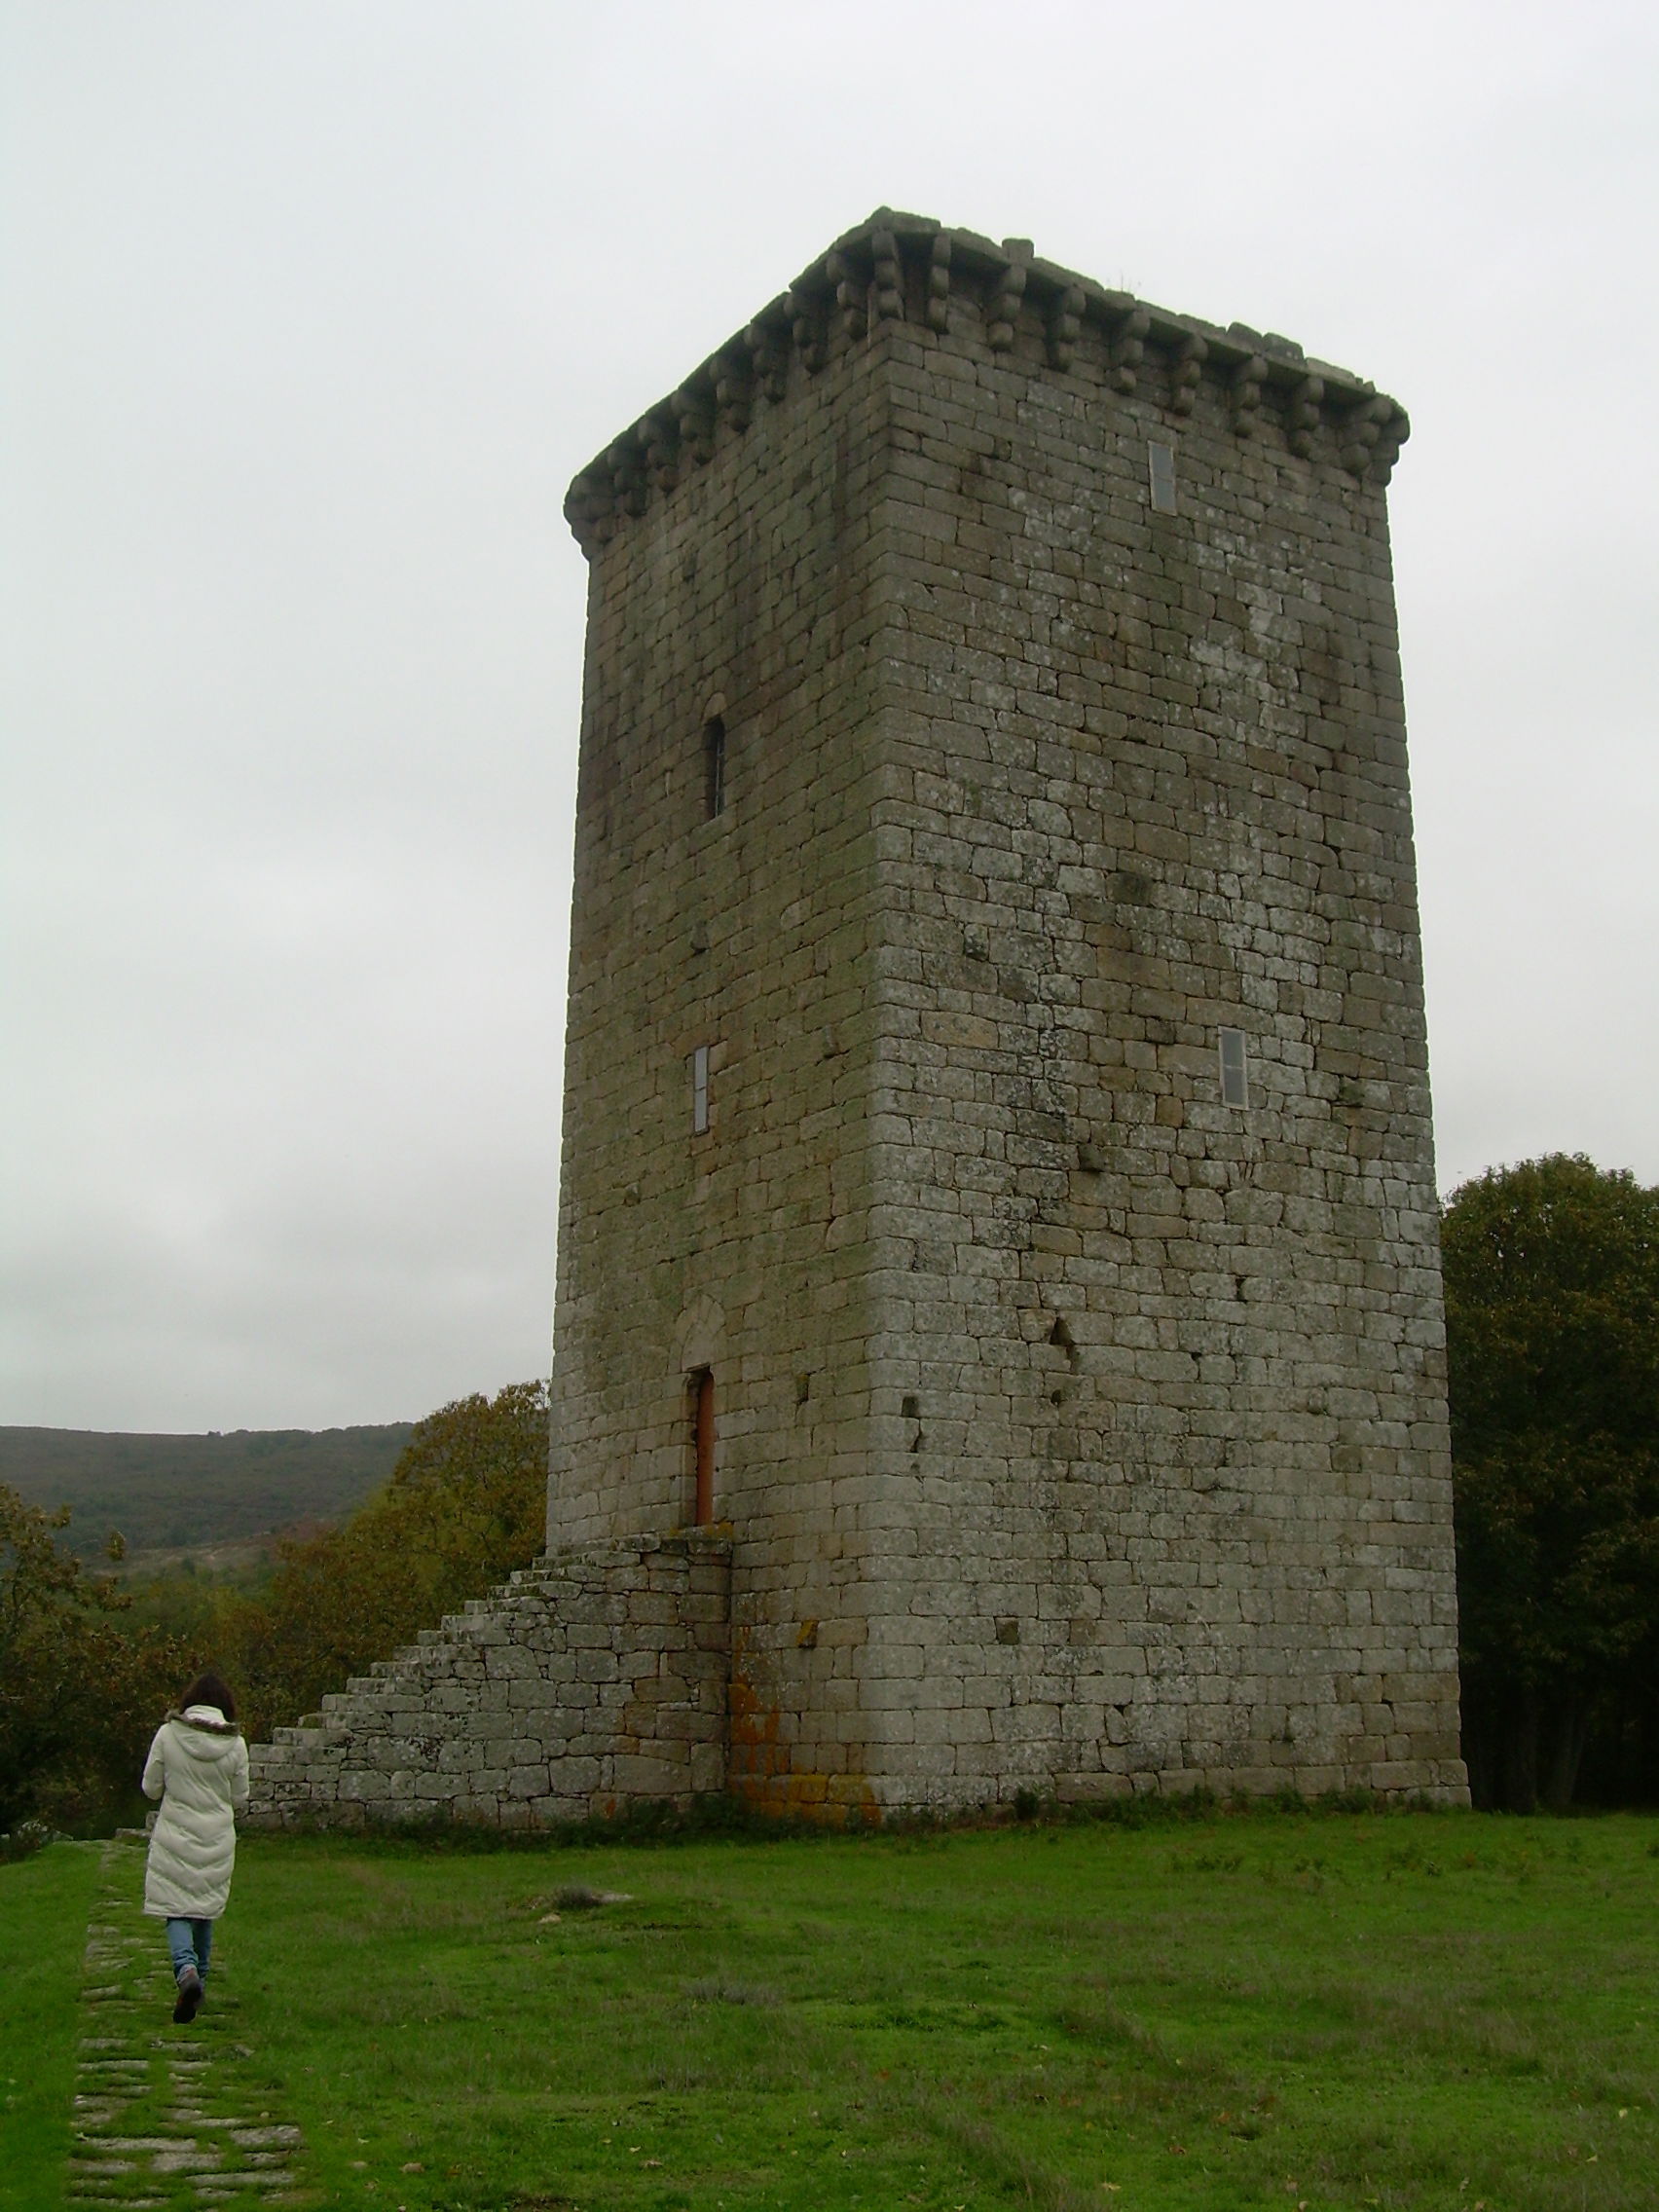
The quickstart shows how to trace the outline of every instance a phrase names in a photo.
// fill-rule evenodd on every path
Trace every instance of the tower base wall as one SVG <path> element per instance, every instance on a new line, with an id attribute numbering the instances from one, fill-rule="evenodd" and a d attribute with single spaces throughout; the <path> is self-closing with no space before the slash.
<path id="1" fill-rule="evenodd" d="M 915 1706 L 872 1715 L 865 1771 L 818 1772 L 810 1753 L 782 1745 L 741 1589 L 734 1611 L 732 1543 L 722 1537 L 681 1534 L 572 1547 L 548 1555 L 322 1704 L 323 1713 L 252 1749 L 248 1826 L 268 1829 L 413 1825 L 447 1820 L 524 1829 L 611 1816 L 635 1804 L 665 1803 L 685 1811 L 699 1798 L 730 1793 L 770 1812 L 849 1824 L 910 1811 L 970 1812 L 1030 1790 L 1067 1802 L 1208 1788 L 1220 1794 L 1369 1789 L 1381 1796 L 1465 1805 L 1468 1796 L 1454 1739 L 1442 1758 L 1392 1759 L 1380 1742 L 1373 1757 L 1309 1763 L 1307 1747 L 1273 1746 L 1254 1764 L 1180 1763 L 1152 1768 L 1104 1740 L 1082 1759 L 1075 1728 L 1042 1729 L 1038 1711 L 1012 1680 L 993 1689 L 980 1719 L 987 1742 L 1003 1746 L 977 1774 L 929 1756 L 930 1739 L 953 1738 L 962 1725 Z"/>

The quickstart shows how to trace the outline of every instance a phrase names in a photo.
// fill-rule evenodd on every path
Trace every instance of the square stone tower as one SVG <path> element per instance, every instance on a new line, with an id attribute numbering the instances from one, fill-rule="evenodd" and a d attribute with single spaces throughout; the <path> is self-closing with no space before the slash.
<path id="1" fill-rule="evenodd" d="M 708 1525 L 732 1541 L 731 1786 L 792 1809 L 963 1805 L 1031 1789 L 1370 1788 L 1460 1802 L 1453 1544 L 1429 1103 L 1403 710 L 1382 487 L 1408 427 L 1395 403 L 1281 339 L 1162 312 L 989 239 L 883 209 L 848 236 L 576 478 L 566 511 L 592 566 L 570 991 L 548 1541 L 555 1547 Z"/>

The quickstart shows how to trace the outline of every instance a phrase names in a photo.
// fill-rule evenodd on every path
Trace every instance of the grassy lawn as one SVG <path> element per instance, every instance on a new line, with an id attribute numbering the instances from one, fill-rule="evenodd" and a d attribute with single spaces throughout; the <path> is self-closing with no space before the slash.
<path id="1" fill-rule="evenodd" d="M 329 2206 L 674 2212 L 1044 2206 L 1222 2212 L 1257 2205 L 1613 2212 L 1659 2205 L 1659 1822 L 1634 1817 L 1566 1823 L 1443 1815 L 1317 1817 L 1262 1812 L 1199 1822 L 891 1836 L 469 1853 L 327 1839 L 246 1839 L 221 1952 L 238 2030 L 311 2146 L 307 2176 Z M 557 1901 L 571 1884 L 629 1895 L 591 1910 Z"/>
<path id="2" fill-rule="evenodd" d="M 39 2212 L 57 2203 L 68 2148 L 78 2025 L 77 2009 L 90 1911 L 98 1884 L 98 1844 L 59 1844 L 18 1862 L 0 1862 L 0 2205 Z"/>

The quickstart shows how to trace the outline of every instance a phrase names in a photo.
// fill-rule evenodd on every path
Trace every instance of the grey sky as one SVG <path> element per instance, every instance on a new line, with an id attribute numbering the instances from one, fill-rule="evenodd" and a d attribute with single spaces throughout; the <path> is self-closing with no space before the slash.
<path id="1" fill-rule="evenodd" d="M 969 4 L 573 4 L 413 0 L 0 0 L 0 728 L 5 750 L 4 1420 L 101 1427 L 221 1428 L 396 1419 L 546 1369 L 552 1284 L 566 910 L 585 568 L 559 512 L 571 473 L 869 208 L 886 202 L 991 233 L 1177 310 L 1281 331 L 1399 396 L 1415 426 L 1390 493 L 1411 718 L 1442 1188 L 1493 1162 L 1565 1147 L 1659 1181 L 1659 790 L 1654 236 L 1659 208 L 1659 21 L 1650 6 L 1327 6 Z"/>

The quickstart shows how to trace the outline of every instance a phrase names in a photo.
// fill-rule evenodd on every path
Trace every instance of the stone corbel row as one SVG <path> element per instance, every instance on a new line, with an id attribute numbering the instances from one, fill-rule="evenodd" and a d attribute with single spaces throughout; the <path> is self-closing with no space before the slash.
<path id="1" fill-rule="evenodd" d="M 839 247 L 824 257 L 672 394 L 620 436 L 573 481 L 564 506 L 568 521 L 583 546 L 608 538 L 624 517 L 643 512 L 651 489 L 670 491 L 687 471 L 705 465 L 715 449 L 717 424 L 739 433 L 748 426 L 757 396 L 775 403 L 784 397 L 792 357 L 798 358 L 808 377 L 820 373 L 835 349 L 836 327 L 842 343 L 857 343 L 877 323 L 903 318 L 903 269 L 895 234 L 877 229 L 863 238 L 857 257 Z"/>
<path id="2" fill-rule="evenodd" d="M 1261 351 L 1241 326 L 1213 342 L 1121 292 L 1106 292 L 1035 261 L 1029 240 L 989 241 L 970 234 L 921 230 L 914 221 L 898 217 L 899 230 L 880 224 L 847 240 L 801 277 L 788 297 L 794 343 L 810 375 L 822 367 L 829 354 L 831 315 L 837 316 L 844 342 L 857 343 L 882 324 L 906 318 L 905 251 L 917 262 L 926 251 L 923 319 L 937 333 L 947 331 L 953 290 L 976 297 L 983 314 L 985 341 L 994 355 L 1014 351 L 1024 308 L 1035 307 L 1043 317 L 1047 357 L 1061 372 L 1074 366 L 1086 320 L 1094 323 L 1104 337 L 1109 387 L 1128 397 L 1142 385 L 1152 348 L 1161 353 L 1168 382 L 1167 408 L 1176 416 L 1191 415 L 1207 368 L 1222 379 L 1234 429 L 1244 440 L 1259 436 L 1277 409 L 1264 402 L 1271 386 L 1282 407 L 1289 446 L 1303 459 L 1314 456 L 1322 424 L 1333 428 L 1338 458 L 1355 477 L 1386 482 L 1410 428 L 1406 414 L 1390 399 L 1305 371 L 1296 349 L 1270 338 Z"/>
<path id="3" fill-rule="evenodd" d="M 1341 391 L 1332 391 L 1323 377 L 1305 373 L 1289 385 L 1285 405 L 1287 441 L 1292 451 L 1305 460 L 1315 453 L 1320 423 L 1328 417 L 1335 434 L 1339 459 L 1351 474 L 1386 483 L 1409 432 L 1409 418 L 1395 401 L 1374 393 L 1345 407 Z M 1254 352 L 1235 363 L 1229 380 L 1233 428 L 1242 438 L 1254 437 L 1262 429 L 1262 395 L 1271 374 L 1267 355 Z"/>
<path id="4" fill-rule="evenodd" d="M 1338 458 L 1358 478 L 1386 482 L 1409 431 L 1409 419 L 1393 400 L 1306 372 L 1294 349 L 1270 338 L 1271 354 L 1228 337 L 1214 343 L 1122 293 L 1106 292 L 1034 261 L 1029 240 L 1006 240 L 1000 249 L 985 240 L 940 230 L 926 239 L 925 322 L 938 333 L 947 330 L 953 289 L 977 295 L 984 319 L 985 342 L 995 355 L 1014 350 L 1023 309 L 1034 305 L 1043 316 L 1047 357 L 1061 372 L 1074 366 L 1086 320 L 1095 323 L 1104 338 L 1109 387 L 1126 396 L 1135 393 L 1143 379 L 1151 347 L 1162 353 L 1168 381 L 1167 409 L 1177 417 L 1192 414 L 1208 362 L 1225 383 L 1234 429 L 1243 439 L 1259 436 L 1273 411 L 1263 403 L 1270 385 L 1282 401 L 1288 443 L 1301 458 L 1312 458 L 1322 423 L 1334 430 Z M 869 283 L 862 283 L 851 241 L 833 256 L 836 292 L 850 339 L 863 336 L 873 321 L 903 318 L 903 242 L 920 248 L 923 239 L 877 227 L 866 238 L 873 261 Z M 877 310 L 868 313 L 869 284 L 874 284 Z"/>
<path id="5" fill-rule="evenodd" d="M 583 545 L 609 537 L 622 517 L 643 513 L 652 489 L 668 492 L 689 471 L 705 465 L 714 454 L 719 427 L 739 434 L 748 427 L 757 396 L 776 402 L 784 396 L 792 350 L 822 366 L 825 338 L 823 319 L 792 295 L 767 310 L 597 458 L 572 483 L 564 508 L 572 530 Z"/>
<path id="6" fill-rule="evenodd" d="M 1040 315 L 1048 361 L 1062 373 L 1074 367 L 1086 322 L 1101 332 L 1110 387 L 1127 397 L 1138 389 L 1155 349 L 1169 379 L 1166 406 L 1177 417 L 1192 413 L 1206 373 L 1221 380 L 1235 433 L 1250 440 L 1281 410 L 1290 450 L 1311 459 L 1328 424 L 1342 464 L 1359 479 L 1386 483 L 1410 429 L 1408 418 L 1395 402 L 1365 387 L 1312 373 L 1282 340 L 1260 341 L 1240 326 L 1210 338 L 1121 292 L 1110 292 L 1035 260 L 1028 240 L 994 241 L 899 217 L 853 235 L 809 268 L 788 291 L 577 476 L 566 501 L 566 515 L 583 546 L 608 537 L 625 516 L 642 514 L 653 490 L 666 491 L 711 459 L 719 427 L 739 433 L 748 427 L 756 399 L 782 400 L 793 356 L 814 377 L 837 350 L 906 318 L 906 257 L 919 278 L 923 321 L 936 334 L 947 331 L 953 289 L 977 298 L 984 317 L 985 342 L 994 355 L 1013 352 L 1026 307 Z"/>
<path id="7" fill-rule="evenodd" d="M 877 228 L 866 236 L 867 263 L 838 249 L 828 255 L 822 267 L 827 289 L 831 290 L 845 339 L 854 343 L 867 336 L 872 327 L 903 319 L 903 273 L 897 237 L 891 230 Z M 814 290 L 811 272 L 790 294 L 798 328 L 812 329 L 814 320 Z M 826 351 L 821 344 L 801 349 L 810 374 L 823 365 Z"/>

